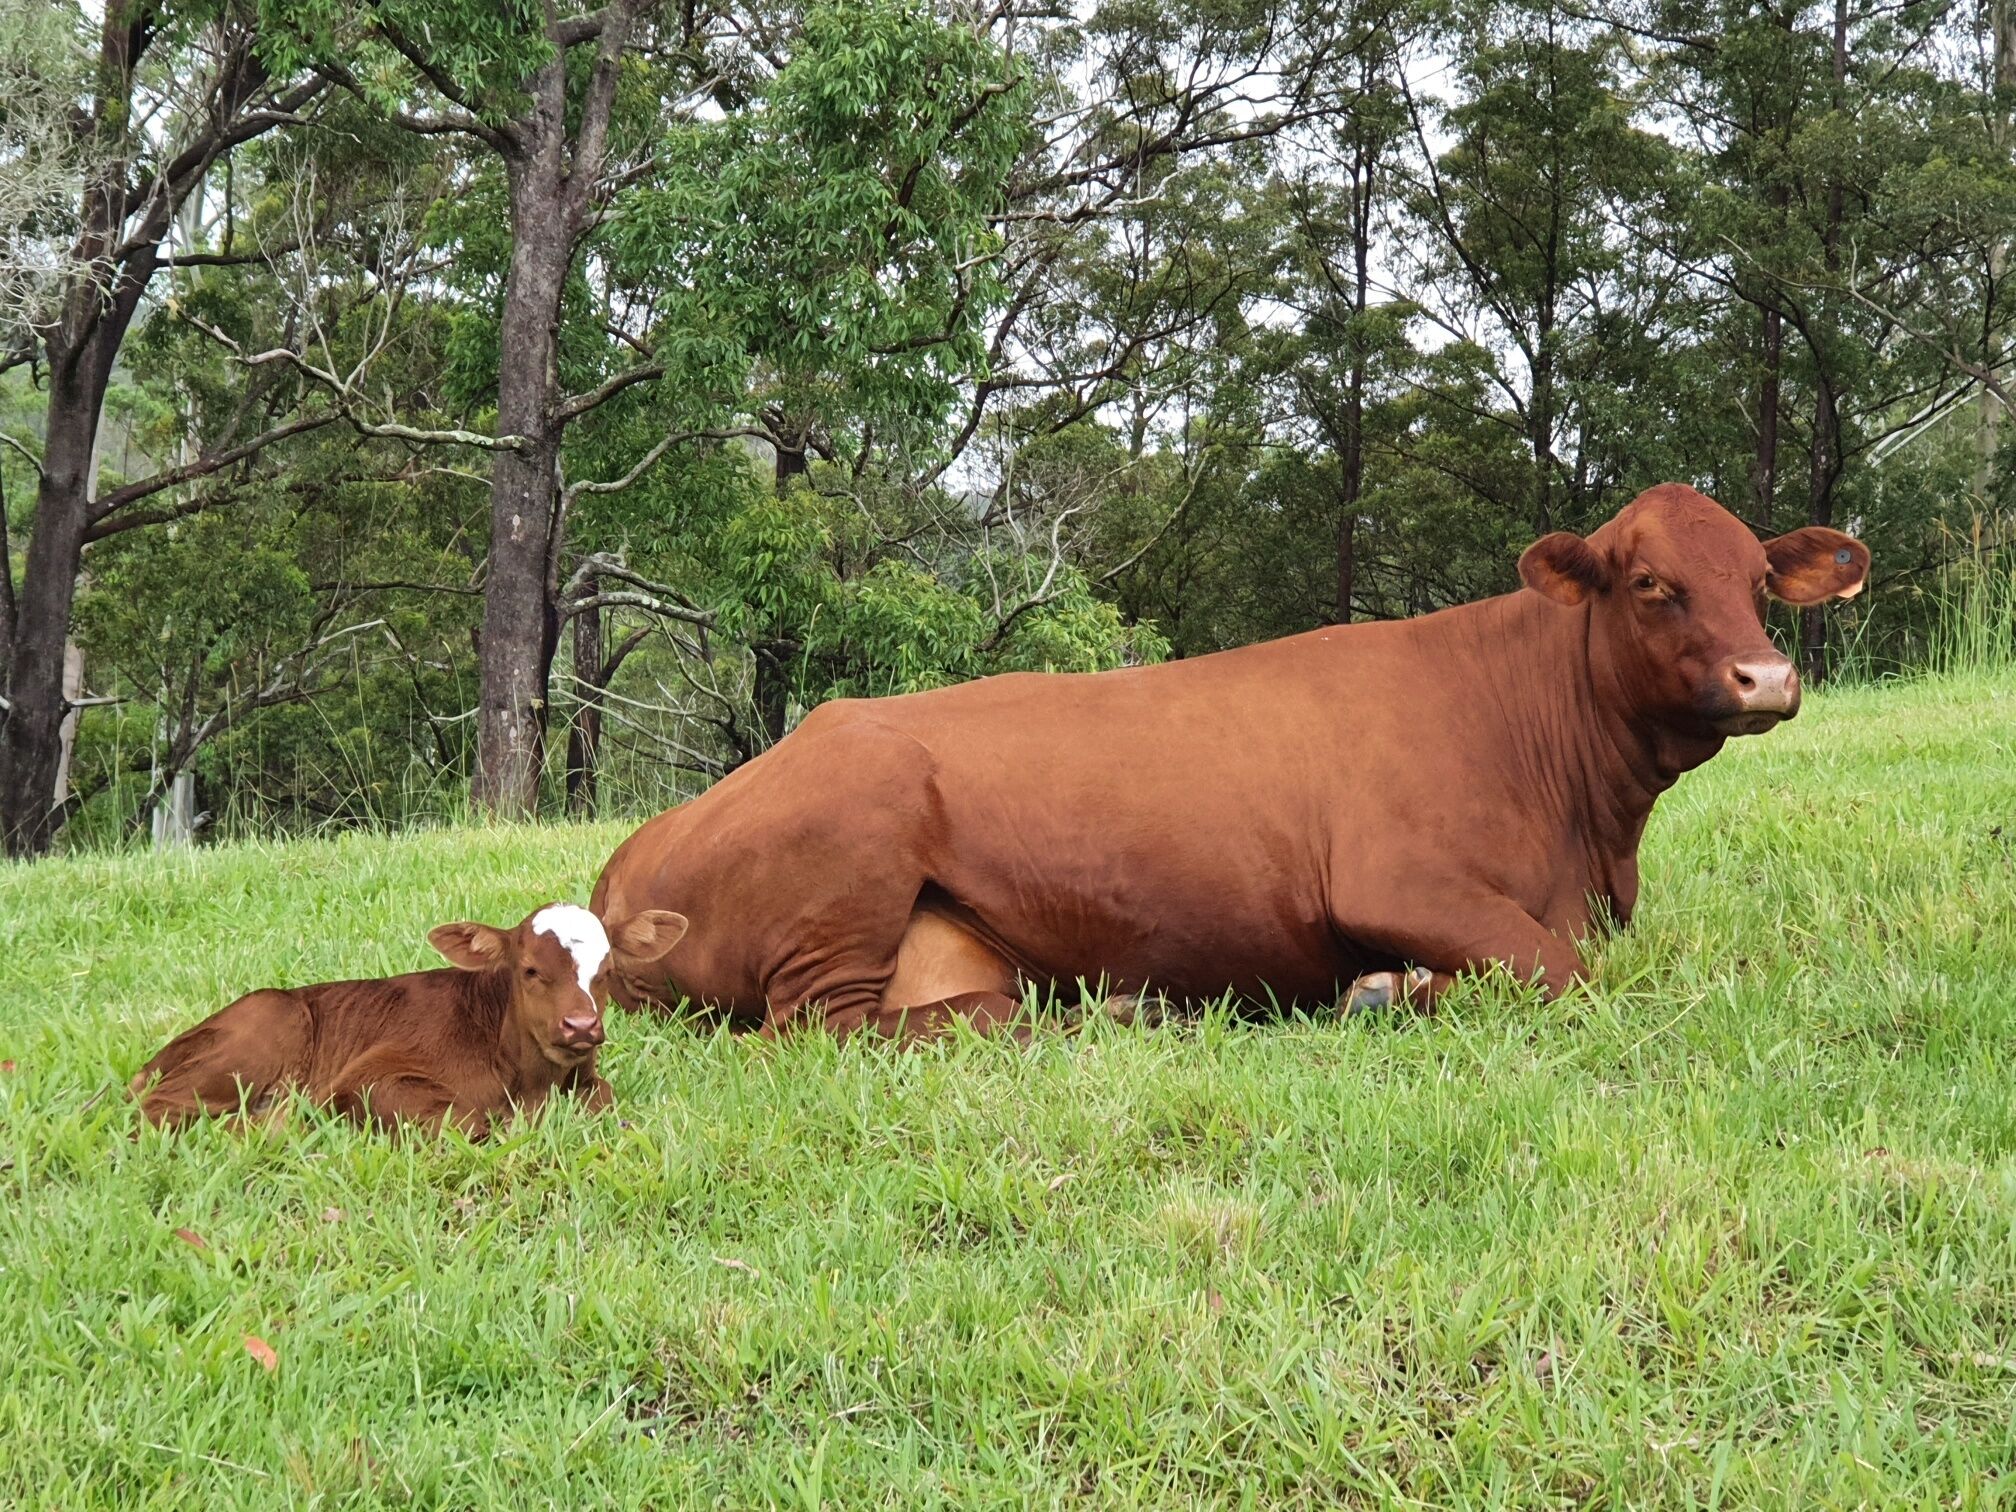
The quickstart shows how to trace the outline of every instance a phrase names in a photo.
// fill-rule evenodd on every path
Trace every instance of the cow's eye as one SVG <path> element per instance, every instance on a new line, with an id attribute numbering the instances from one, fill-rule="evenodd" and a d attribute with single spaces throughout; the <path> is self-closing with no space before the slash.
<path id="1" fill-rule="evenodd" d="M 1640 573 L 1633 580 L 1633 588 L 1642 593 L 1657 593 L 1661 586 L 1657 578 L 1649 573 Z"/>
<path id="2" fill-rule="evenodd" d="M 537 980 L 539 977 L 539 973 L 536 967 L 527 966 L 523 972 L 524 977 L 529 980 Z"/>

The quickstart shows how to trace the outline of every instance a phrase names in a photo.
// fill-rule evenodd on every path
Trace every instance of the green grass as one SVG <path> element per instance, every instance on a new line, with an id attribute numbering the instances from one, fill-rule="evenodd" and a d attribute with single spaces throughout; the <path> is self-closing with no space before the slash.
<path id="1" fill-rule="evenodd" d="M 0 872 L 0 1141 L 0 1502 L 21 1506 L 319 1504 L 1002 1507 L 1053 1505 L 1987 1506 L 2016 1499 L 2016 678 L 2006 674 L 1831 693 L 1786 731 L 1735 746 L 1669 796 L 1652 821 L 1639 925 L 1600 952 L 1597 989 L 1551 1006 L 1476 990 L 1430 1022 L 1231 1022 L 1056 1033 L 1029 1050 L 968 1039 L 910 1054 L 807 1037 L 778 1048 L 626 1018 L 607 1057 L 620 1115 L 559 1114 L 490 1145 L 384 1141 L 316 1120 L 283 1136 L 134 1134 L 122 1082 L 168 1034 L 246 987 L 426 965 L 425 927 L 461 915 L 510 920 L 548 896 L 580 897 L 623 826 L 477 830 L 75 859 Z M 278 1351 L 270 1374 L 243 1347 L 251 1333 Z"/>

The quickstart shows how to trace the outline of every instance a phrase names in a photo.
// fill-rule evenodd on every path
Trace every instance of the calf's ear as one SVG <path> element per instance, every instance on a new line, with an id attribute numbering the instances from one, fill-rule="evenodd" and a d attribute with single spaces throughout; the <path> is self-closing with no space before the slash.
<path id="1" fill-rule="evenodd" d="M 1864 588 L 1872 556 L 1863 542 L 1827 527 L 1809 526 L 1785 534 L 1763 543 L 1768 560 L 1767 589 L 1772 596 L 1790 605 L 1811 606 L 1835 597 L 1852 598 Z"/>
<path id="2" fill-rule="evenodd" d="M 502 964 L 508 959 L 510 938 L 506 932 L 481 923 L 457 922 L 438 926 L 429 932 L 428 941 L 454 966 L 467 970 L 486 970 Z"/>
<path id="3" fill-rule="evenodd" d="M 1524 585 L 1560 604 L 1575 605 L 1608 588 L 1611 572 L 1601 556 L 1583 539 L 1569 532 L 1556 532 L 1538 539 L 1519 557 L 1518 570 Z"/>
<path id="4" fill-rule="evenodd" d="M 623 960 L 635 964 L 644 964 L 658 960 L 671 950 L 687 932 L 690 923 L 684 915 L 668 910 L 646 909 L 632 915 L 609 928 L 608 933 L 614 953 Z"/>

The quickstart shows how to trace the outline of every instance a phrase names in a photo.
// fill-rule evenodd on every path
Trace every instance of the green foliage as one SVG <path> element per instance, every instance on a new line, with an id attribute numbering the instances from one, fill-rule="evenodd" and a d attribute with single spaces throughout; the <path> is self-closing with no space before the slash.
<path id="1" fill-rule="evenodd" d="M 675 266 L 685 287 L 670 294 L 661 339 L 671 343 L 675 387 L 709 389 L 704 378 L 722 369 L 718 343 L 730 331 L 755 380 L 753 392 L 736 391 L 730 407 L 779 409 L 800 430 L 816 425 L 851 452 L 862 426 L 922 448 L 966 381 L 984 374 L 984 321 L 1001 297 L 992 256 L 999 244 L 990 217 L 1003 204 L 1004 182 L 1028 132 L 1027 101 L 1010 63 L 983 35 L 968 26 L 941 22 L 916 0 L 878 0 L 809 10 L 793 57 L 766 91 L 762 108 L 683 128 L 666 140 L 666 172 L 626 201 L 616 238 L 625 263 L 641 277 Z"/>
<path id="2" fill-rule="evenodd" d="M 1922 6 L 1850 11 L 1836 79 L 1833 9 L 1663 0 L 1613 24 L 1530 0 L 1159 0 L 993 20 L 939 0 L 643 9 L 621 64 L 600 202 L 572 256 L 560 304 L 554 404 L 616 389 L 563 428 L 557 480 L 567 502 L 550 588 L 601 595 L 595 615 L 557 603 L 549 791 L 558 796 L 566 731 L 603 673 L 608 800 L 650 809 L 760 752 L 820 699 L 905 692 L 1004 670 L 1098 668 L 1215 650 L 1339 621 L 1412 615 L 1513 587 L 1516 553 L 1544 525 L 1587 530 L 1652 481 L 1690 480 L 1770 532 L 1825 513 L 1873 547 L 1871 591 L 1826 619 L 1841 670 L 1871 676 L 1956 659 L 1955 603 L 1974 522 L 2016 509 L 2009 424 L 1984 415 L 1969 366 L 2009 371 L 2016 122 L 1962 13 Z M 335 412 L 424 434 L 495 429 L 502 297 L 514 250 L 505 152 L 470 124 L 514 120 L 554 53 L 546 28 L 592 11 L 443 0 L 261 0 L 261 55 L 283 73 L 317 60 L 345 81 L 217 167 L 170 249 L 216 262 L 162 272 L 107 395 L 101 491 L 236 444 L 289 416 Z M 467 770 L 491 452 L 333 427 L 149 498 L 148 511 L 186 520 L 92 545 L 80 582 L 89 694 L 78 757 L 80 843 L 122 831 L 185 715 L 232 712 L 192 759 L 220 827 L 388 821 L 455 808 Z M 12 583 L 32 536 L 44 373 L 0 373 L 0 467 Z M 244 703 L 304 632 L 384 620 L 313 692 L 253 710 Z M 174 4 L 141 96 L 211 64 L 196 40 L 216 6 Z M 89 18 L 61 10 L 15 30 L 6 59 L 89 60 Z M 24 87 L 0 104 L 0 146 L 29 185 L 27 139 L 53 94 Z M 566 50 L 566 111 L 579 110 L 596 48 Z M 346 393 L 270 354 L 286 349 L 343 381 Z M 1817 440 L 1823 392 L 1839 413 L 1832 451 Z M 55 226 L 48 196 L 7 230 Z"/>
<path id="3" fill-rule="evenodd" d="M 922 690 L 993 672 L 1014 670 L 1093 671 L 1162 657 L 1167 645 L 1148 627 L 1128 624 L 1111 604 L 1095 595 L 1081 570 L 1062 564 L 1046 586 L 1034 577 L 1035 564 L 1019 552 L 965 562 L 956 579 L 895 555 L 874 556 L 859 570 L 848 569 L 850 553 L 870 547 L 870 537 L 846 504 L 802 487 L 760 498 L 733 516 L 721 536 L 722 630 L 774 650 L 789 670 L 788 699 L 802 709 L 835 697 L 877 696 Z M 999 596 L 1019 588 L 1022 596 L 1005 605 Z"/>

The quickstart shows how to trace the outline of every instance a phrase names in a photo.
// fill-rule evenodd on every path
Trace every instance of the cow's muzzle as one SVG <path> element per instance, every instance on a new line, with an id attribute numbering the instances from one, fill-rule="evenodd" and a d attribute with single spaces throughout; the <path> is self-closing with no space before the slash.
<path id="1" fill-rule="evenodd" d="M 1715 681 L 1711 722 L 1719 734 L 1733 736 L 1763 733 L 1797 714 L 1802 697 L 1797 670 L 1791 660 L 1775 652 L 1734 656 L 1721 665 Z"/>

